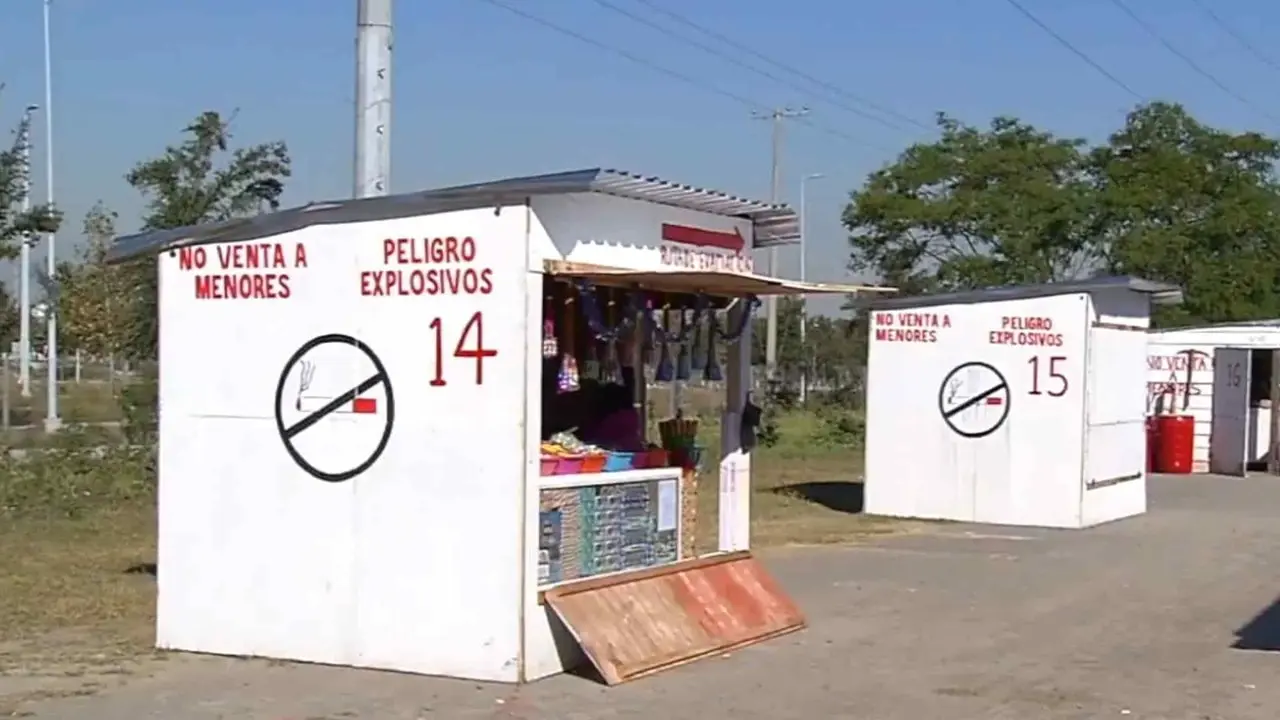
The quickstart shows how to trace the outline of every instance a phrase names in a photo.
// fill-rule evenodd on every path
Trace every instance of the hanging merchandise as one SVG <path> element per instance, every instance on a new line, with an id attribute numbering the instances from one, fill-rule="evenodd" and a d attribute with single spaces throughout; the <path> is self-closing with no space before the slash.
<path id="1" fill-rule="evenodd" d="M 583 367 L 582 371 L 585 377 L 597 380 L 601 377 L 601 363 L 599 359 L 598 342 L 595 338 L 588 338 L 586 346 L 586 355 L 584 359 Z"/>
<path id="2" fill-rule="evenodd" d="M 707 357 L 703 375 L 704 380 L 711 382 L 719 382 L 723 380 L 723 374 L 720 367 L 715 339 L 717 332 L 717 318 L 713 311 L 708 320 L 708 328 Z"/>
<path id="3" fill-rule="evenodd" d="M 597 293 L 588 282 L 580 280 L 575 283 L 581 303 L 581 308 L 591 333 L 597 340 L 602 341 L 607 345 L 615 341 L 635 327 L 635 318 L 639 313 L 638 294 L 630 295 L 626 306 L 623 310 L 624 316 L 614 324 L 606 326 L 599 304 Z M 602 377 L 595 343 L 589 343 L 584 370 L 590 377 Z M 614 379 L 605 373 L 605 379 Z M 621 377 L 620 371 L 616 376 Z"/>
<path id="4" fill-rule="evenodd" d="M 574 392 L 580 389 L 580 378 L 577 360 L 574 354 L 574 321 L 575 309 L 573 297 L 567 297 L 564 307 L 565 312 L 562 324 L 564 335 L 562 344 L 564 351 L 561 357 L 561 364 L 557 379 L 557 389 L 560 394 Z"/>
<path id="5" fill-rule="evenodd" d="M 661 312 L 662 324 L 657 321 L 658 313 L 647 313 L 644 318 L 648 326 L 647 331 L 661 347 L 658 371 L 654 381 L 668 382 L 677 379 L 687 379 L 691 375 L 690 368 L 696 355 L 696 346 L 686 356 L 685 347 L 690 341 L 690 332 L 699 326 L 702 318 L 707 311 L 708 303 L 706 297 L 698 296 L 695 301 L 692 319 L 686 322 L 684 309 L 672 310 L 666 305 Z M 671 362 L 670 344 L 681 344 L 680 363 Z M 669 332 L 672 313 L 678 313 L 680 318 L 680 332 L 673 333 Z M 681 372 L 680 364 L 683 364 L 683 376 Z"/>
<path id="6" fill-rule="evenodd" d="M 583 367 L 584 376 L 599 381 L 601 374 L 601 364 L 599 360 L 598 344 L 599 340 L 590 320 L 592 311 L 597 301 L 596 297 L 585 293 L 579 293 L 580 306 L 584 315 L 587 319 L 588 331 L 586 346 L 586 354 Z"/>
<path id="7" fill-rule="evenodd" d="M 610 333 L 611 337 L 603 338 L 605 349 L 605 355 L 603 373 L 599 380 L 609 383 L 623 384 L 622 365 L 619 356 L 619 333 Z M 618 327 L 617 315 L 618 309 L 616 298 L 616 291 L 609 289 L 607 293 L 605 319 L 609 327 L 613 328 Z"/>
<path id="8" fill-rule="evenodd" d="M 544 327 L 542 347 L 542 354 L 543 358 L 553 358 L 557 356 L 559 352 L 559 344 L 556 335 L 556 329 L 554 316 L 553 295 L 548 295 L 545 301 L 544 314 Z"/>
<path id="9" fill-rule="evenodd" d="M 763 410 L 752 402 L 752 395 L 749 391 L 746 395 L 740 421 L 740 443 L 744 451 L 751 451 L 757 444 L 757 429 L 761 424 L 763 417 Z"/>
<path id="10" fill-rule="evenodd" d="M 675 379 L 682 381 L 686 381 L 690 379 L 691 375 L 691 344 L 688 340 L 689 325 L 686 320 L 686 313 L 684 309 L 679 310 L 680 324 L 680 336 L 682 339 L 675 369 Z"/>
<path id="11" fill-rule="evenodd" d="M 700 352 L 702 347 L 703 323 L 699 313 L 695 315 L 691 340 L 689 341 L 692 347 L 691 354 L 691 369 L 694 371 L 700 371 L 704 370 L 706 363 L 706 356 Z"/>
<path id="12" fill-rule="evenodd" d="M 655 343 L 659 343 L 659 359 L 655 371 L 654 382 L 671 382 L 674 378 L 674 368 L 670 353 L 666 329 L 670 323 L 670 310 L 664 309 L 658 312 L 662 318 L 661 333 L 655 332 L 649 334 Z"/>
<path id="13" fill-rule="evenodd" d="M 729 342 L 734 342 L 738 340 L 747 329 L 754 313 L 761 305 L 760 299 L 756 296 L 752 295 L 748 295 L 735 301 L 737 303 L 746 303 L 745 307 L 739 318 L 739 322 L 736 328 L 730 332 L 726 333 L 719 333 L 719 329 L 713 327 L 711 333 L 713 336 L 719 334 L 720 339 Z"/>
<path id="14" fill-rule="evenodd" d="M 645 322 L 641 322 L 639 335 L 641 344 L 640 357 L 644 359 L 646 365 L 652 357 L 656 340 L 654 336 L 647 331 L 647 326 Z M 643 318 L 650 321 L 653 313 L 653 297 L 646 294 L 638 297 L 634 303 L 637 310 L 643 308 Z"/>

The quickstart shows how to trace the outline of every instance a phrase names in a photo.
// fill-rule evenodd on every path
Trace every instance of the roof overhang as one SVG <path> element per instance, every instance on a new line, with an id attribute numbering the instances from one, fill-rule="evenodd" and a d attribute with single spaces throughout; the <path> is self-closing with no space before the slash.
<path id="1" fill-rule="evenodd" d="M 569 277 L 586 280 L 600 286 L 639 288 L 659 292 L 682 293 L 699 293 L 726 297 L 755 296 L 790 296 L 827 294 L 852 295 L 868 293 L 883 294 L 897 292 L 894 288 L 876 286 L 802 282 L 768 277 L 755 274 L 711 271 L 644 271 L 557 260 L 546 260 L 543 268 L 548 275 Z"/>

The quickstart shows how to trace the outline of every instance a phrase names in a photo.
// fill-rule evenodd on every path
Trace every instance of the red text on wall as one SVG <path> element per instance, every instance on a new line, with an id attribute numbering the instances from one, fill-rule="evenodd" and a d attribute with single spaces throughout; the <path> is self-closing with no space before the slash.
<path id="1" fill-rule="evenodd" d="M 364 296 L 394 296 L 487 295 L 493 292 L 492 269 L 478 261 L 478 243 L 473 237 L 446 236 L 448 237 L 388 238 L 382 242 L 382 269 L 360 271 L 360 293 Z"/>
<path id="2" fill-rule="evenodd" d="M 305 246 L 300 243 L 262 242 L 183 247 L 177 251 L 179 271 L 192 274 L 194 282 L 194 298 L 201 300 L 255 300 L 288 299 L 292 293 L 290 270 L 307 268 L 307 255 Z"/>
<path id="3" fill-rule="evenodd" d="M 933 343 L 937 341 L 939 331 L 951 328 L 952 324 L 949 314 L 929 312 L 877 312 L 873 314 L 874 341 L 902 343 Z"/>
<path id="4" fill-rule="evenodd" d="M 457 340 L 451 354 L 452 358 L 466 359 L 474 361 L 474 385 L 483 385 L 485 359 L 498 356 L 497 350 L 486 347 L 484 343 L 484 318 L 482 312 L 477 311 L 459 328 L 449 327 L 445 319 L 437 317 L 430 321 L 428 326 L 431 331 L 434 345 L 434 372 L 429 383 L 431 387 L 444 387 L 449 384 L 446 378 L 445 336 L 456 332 Z"/>
<path id="5" fill-rule="evenodd" d="M 1054 332 L 1054 321 L 1048 317 L 1024 316 L 1005 316 L 1001 318 L 1000 329 L 988 331 L 988 344 L 997 345 L 1059 347 L 1063 346 L 1063 335 L 1059 332 Z"/>

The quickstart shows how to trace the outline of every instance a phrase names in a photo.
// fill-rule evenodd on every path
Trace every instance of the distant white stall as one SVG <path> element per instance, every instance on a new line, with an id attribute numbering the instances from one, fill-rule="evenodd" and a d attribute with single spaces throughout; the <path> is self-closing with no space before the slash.
<path id="1" fill-rule="evenodd" d="M 610 683 L 803 627 L 803 617 L 749 554 L 751 405 L 748 400 L 751 315 L 758 295 L 857 291 L 753 275 L 751 251 L 795 240 L 798 220 L 791 209 L 616 171 L 595 169 L 399 195 L 319 204 L 229 222 L 120 238 L 111 251 L 115 261 L 158 253 L 160 280 L 160 415 L 157 645 L 167 649 L 276 658 L 510 682 L 539 679 L 575 664 L 584 649 Z M 726 408 L 708 467 L 719 474 L 719 554 L 694 557 L 690 506 L 701 447 L 688 447 L 680 460 L 660 449 L 574 455 L 543 432 L 545 402 L 577 392 L 558 388 L 553 368 L 578 348 L 604 345 L 616 356 L 625 329 L 635 372 L 644 371 L 640 348 L 657 334 L 653 315 L 690 312 L 708 340 L 727 343 Z M 600 611 L 611 603 L 625 603 L 628 613 Z M 632 383 L 641 408 L 645 383 Z"/>
<path id="2" fill-rule="evenodd" d="M 1192 469 L 1196 472 L 1208 472 L 1210 465 L 1210 440 L 1213 428 L 1214 357 L 1217 349 L 1236 348 L 1250 350 L 1248 426 L 1246 440 L 1249 462 L 1262 461 L 1268 453 L 1271 415 L 1266 406 L 1270 398 L 1271 352 L 1280 347 L 1280 319 L 1252 322 L 1230 323 L 1149 331 L 1148 340 L 1147 373 L 1148 413 L 1188 415 L 1195 420 L 1195 432 Z"/>
<path id="3" fill-rule="evenodd" d="M 873 514 L 1016 525 L 1079 528 L 1146 512 L 1144 376 L 1150 301 L 1177 302 L 1182 295 L 1175 287 L 1132 278 L 1105 278 L 1090 281 L 883 300 L 872 304 L 867 392 L 866 511 Z"/>

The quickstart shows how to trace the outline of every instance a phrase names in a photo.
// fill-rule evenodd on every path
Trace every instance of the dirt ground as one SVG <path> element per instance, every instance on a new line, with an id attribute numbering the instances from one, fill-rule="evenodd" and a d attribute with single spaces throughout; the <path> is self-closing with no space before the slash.
<path id="1" fill-rule="evenodd" d="M 13 716 L 94 720 L 253 718 L 506 719 L 712 718 L 790 718 L 861 717 L 879 720 L 1127 717 L 1176 720 L 1271 720 L 1280 710 L 1280 651 L 1280 610 L 1270 609 L 1280 593 L 1280 480 L 1197 477 L 1155 479 L 1149 515 L 1087 531 L 1065 532 L 939 524 L 926 534 L 885 537 L 861 547 L 787 548 L 762 555 L 807 613 L 812 627 L 801 633 L 611 689 L 572 676 L 556 677 L 523 688 L 268 662 L 171 655 L 112 675 L 55 677 L 10 675 L 0 677 L 0 698 L 24 696 Z"/>

